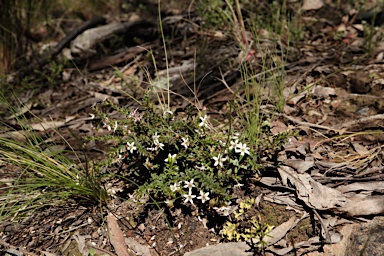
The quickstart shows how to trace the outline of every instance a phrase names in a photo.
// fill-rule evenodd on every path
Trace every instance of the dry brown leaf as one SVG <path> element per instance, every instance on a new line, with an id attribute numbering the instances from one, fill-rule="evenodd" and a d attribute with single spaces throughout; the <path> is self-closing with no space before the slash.
<path id="1" fill-rule="evenodd" d="M 307 172 L 308 170 L 314 166 L 314 161 L 313 157 L 308 157 L 304 160 L 294 159 L 288 159 L 284 161 L 284 164 L 288 166 L 293 168 L 300 174 Z"/>
<path id="2" fill-rule="evenodd" d="M 300 220 L 301 219 L 298 219 L 294 216 L 292 216 L 289 220 L 281 224 L 273 229 L 264 240 L 266 242 L 270 245 L 274 244 L 280 240 L 285 237 L 289 230 L 290 230 L 295 227 Z"/>
<path id="3" fill-rule="evenodd" d="M 384 212 L 384 197 L 382 196 L 368 196 L 360 194 L 353 196 L 346 205 L 337 209 L 339 211 L 347 213 L 348 216 L 359 216 L 376 215 L 383 214 Z"/>
<path id="4" fill-rule="evenodd" d="M 63 121 L 50 121 L 46 122 L 43 122 L 29 125 L 35 130 L 40 131 L 45 131 L 49 129 L 55 128 L 59 128 L 65 125 L 65 122 Z"/>
<path id="5" fill-rule="evenodd" d="M 276 227 L 265 237 L 263 241 L 267 243 L 268 245 L 272 245 L 279 241 L 280 240 L 285 237 L 289 230 L 290 230 L 296 226 L 298 222 L 303 218 L 297 220 L 296 216 L 292 216 L 289 220 Z M 259 241 L 259 239 L 253 238 L 251 243 L 257 244 Z M 308 215 L 305 214 L 303 217 Z"/>
<path id="6" fill-rule="evenodd" d="M 362 156 L 367 155 L 371 152 L 365 147 L 360 144 L 361 143 L 356 142 L 352 142 L 352 145 L 355 150 L 358 154 Z"/>
<path id="7" fill-rule="evenodd" d="M 312 92 L 313 95 L 319 97 L 329 98 L 331 96 L 336 95 L 336 90 L 334 88 L 326 87 L 318 85 L 317 85 L 313 87 Z"/>
<path id="8" fill-rule="evenodd" d="M 291 197 L 287 195 L 272 194 L 270 195 L 266 195 L 262 198 L 266 201 L 272 202 L 277 204 L 286 205 L 287 205 L 286 209 L 290 208 L 295 210 L 296 211 L 302 211 L 303 209 L 303 207 L 295 202 Z"/>
<path id="9" fill-rule="evenodd" d="M 136 256 L 151 256 L 150 249 L 149 251 L 148 245 L 143 245 L 138 242 L 134 239 L 130 237 L 125 238 L 125 240 L 126 244 L 132 252 L 134 252 Z"/>
<path id="10" fill-rule="evenodd" d="M 112 213 L 108 213 L 107 219 L 107 223 L 109 234 L 110 241 L 115 250 L 117 255 L 122 256 L 129 256 L 131 255 L 128 251 L 127 247 L 125 243 L 125 238 L 122 231 L 119 226 L 116 219 Z"/>
<path id="11" fill-rule="evenodd" d="M 76 242 L 80 253 L 84 254 L 82 255 L 87 255 L 88 251 L 86 247 L 86 239 L 92 238 L 91 237 L 90 235 L 86 235 L 84 236 L 80 235 L 80 234 L 78 230 L 74 232 L 73 238 L 74 238 Z"/>
<path id="12" fill-rule="evenodd" d="M 67 116 L 64 121 L 44 121 L 40 123 L 31 124 L 30 127 L 38 131 L 46 131 L 46 130 L 54 128 L 54 129 L 59 128 L 65 125 L 70 121 L 76 118 L 76 116 Z"/>
<path id="13" fill-rule="evenodd" d="M 324 6 L 324 1 L 322 0 L 305 0 L 303 1 L 302 10 L 306 11 L 311 10 L 317 10 Z"/>
<path id="14" fill-rule="evenodd" d="M 312 208 L 319 210 L 324 210 L 334 208 L 345 205 L 345 204 L 348 199 L 339 191 L 335 189 L 327 187 L 312 179 L 310 175 L 306 173 L 300 174 L 293 171 L 290 167 L 286 166 L 280 166 L 278 170 L 282 180 L 283 185 L 288 186 L 289 182 L 295 188 L 298 198 L 302 200 L 306 205 Z"/>
<path id="15" fill-rule="evenodd" d="M 336 189 L 341 192 L 344 193 L 354 191 L 380 191 L 384 189 L 384 181 L 372 181 L 370 182 L 358 182 L 342 186 L 337 187 Z"/>
<path id="16" fill-rule="evenodd" d="M 305 92 L 302 92 L 291 98 L 287 101 L 288 104 L 295 105 L 301 100 L 307 96 L 307 91 L 303 91 Z"/>
<path id="17" fill-rule="evenodd" d="M 308 251 L 315 251 L 318 247 L 319 249 L 319 244 L 322 242 L 319 237 L 312 237 L 314 238 L 310 238 L 308 241 L 304 241 L 297 243 L 296 243 L 292 246 L 287 247 L 282 249 L 281 248 L 277 248 L 269 247 L 267 251 L 271 251 L 277 255 L 286 255 L 293 250 L 299 250 L 297 254 L 298 255 L 305 255 L 301 253 L 300 252 L 300 248 L 304 248 L 307 249 L 311 247 L 313 247 L 314 248 Z M 331 235 L 331 239 L 330 243 L 337 243 L 341 241 L 342 237 L 339 233 L 332 233 Z"/>
<path id="18" fill-rule="evenodd" d="M 5 120 L 10 120 L 15 118 L 26 113 L 26 112 L 30 111 L 31 108 L 33 104 L 31 103 L 33 102 L 29 102 L 25 104 L 24 104 L 21 109 L 18 110 L 13 114 L 11 116 L 5 117 Z"/>
<path id="19" fill-rule="evenodd" d="M 273 177 L 261 177 L 263 178 L 259 178 L 261 179 L 257 181 L 259 182 L 268 186 L 274 187 L 272 186 L 280 185 L 280 183 L 278 179 L 279 178 Z"/>
<path id="20" fill-rule="evenodd" d="M 66 146 L 67 145 L 52 145 L 48 147 L 44 150 L 44 154 L 50 156 L 57 155 L 61 153 L 65 150 Z"/>
<path id="21" fill-rule="evenodd" d="M 30 131 L 22 130 L 18 131 L 12 131 L 0 134 L 0 138 L 3 138 L 15 140 L 21 142 L 26 142 L 28 137 L 29 138 L 35 136 L 35 133 Z"/>
<path id="22" fill-rule="evenodd" d="M 276 135 L 282 132 L 286 132 L 289 131 L 288 127 L 282 122 L 278 120 L 274 120 L 276 121 L 272 121 L 271 124 L 272 127 L 271 132 L 274 135 Z"/>

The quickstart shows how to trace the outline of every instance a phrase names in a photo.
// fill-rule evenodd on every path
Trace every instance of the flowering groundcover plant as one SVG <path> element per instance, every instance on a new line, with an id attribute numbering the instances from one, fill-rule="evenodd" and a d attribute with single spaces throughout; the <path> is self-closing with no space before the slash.
<path id="1" fill-rule="evenodd" d="M 114 152 L 111 154 L 110 165 L 118 170 L 117 174 L 130 182 L 125 193 L 133 193 L 141 197 L 148 195 L 155 199 L 157 203 L 163 203 L 171 207 L 177 204 L 211 207 L 221 205 L 231 199 L 232 189 L 242 183 L 245 177 L 258 176 L 258 171 L 254 166 L 255 153 L 239 133 L 234 132 L 229 128 L 218 132 L 209 121 L 210 117 L 205 113 L 201 111 L 194 115 L 189 113 L 185 118 L 176 117 L 170 110 L 160 114 L 151 104 L 146 104 L 142 110 L 135 109 L 129 110 L 112 106 L 126 116 L 124 120 L 112 121 L 105 115 L 101 115 L 105 128 L 112 131 L 116 144 Z"/>

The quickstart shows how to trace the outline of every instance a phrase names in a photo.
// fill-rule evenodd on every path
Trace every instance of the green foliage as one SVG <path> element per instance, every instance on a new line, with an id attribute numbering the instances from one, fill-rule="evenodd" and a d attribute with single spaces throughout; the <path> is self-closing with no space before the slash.
<path id="1" fill-rule="evenodd" d="M 228 25 L 233 24 L 232 16 L 231 11 L 225 1 L 221 0 L 215 0 L 211 1 L 207 0 L 201 0 L 199 5 L 197 5 L 198 10 L 204 19 L 208 27 L 221 28 Z M 231 1 L 231 5 L 233 5 L 233 1 Z"/>
<path id="2" fill-rule="evenodd" d="M 14 170 L 21 170 L 17 177 L 8 182 L 1 182 L 0 192 L 3 196 L 0 199 L 0 220 L 18 215 L 23 216 L 34 210 L 50 205 L 63 203 L 68 199 L 75 199 L 80 202 L 98 205 L 103 205 L 109 200 L 109 196 L 101 184 L 101 178 L 95 170 L 87 162 L 84 168 L 75 164 L 65 156 L 65 150 L 66 146 L 72 149 L 70 145 L 57 145 L 42 137 L 35 133 L 32 128 L 27 125 L 26 118 L 18 114 L 8 105 L 17 119 L 18 124 L 22 129 L 22 131 L 14 131 L 2 123 L 5 135 L 9 135 L 0 137 L 0 162 L 4 165 Z M 6 98 L 2 96 L 1 101 L 6 104 Z"/>
<path id="3" fill-rule="evenodd" d="M 269 32 L 270 39 L 275 39 L 282 38 L 287 41 L 298 40 L 302 38 L 304 34 L 304 28 L 300 19 L 300 13 L 294 11 L 293 8 L 288 8 L 286 1 L 272 1 L 272 3 L 265 1 L 235 0 L 213 0 L 215 1 L 200 0 L 197 9 L 200 14 L 203 18 L 207 27 L 216 29 L 231 28 L 234 32 L 239 30 L 240 23 L 244 22 L 247 31 L 252 31 L 255 39 L 259 38 L 259 33 L 260 29 L 265 30 Z M 237 4 L 240 4 L 241 14 L 236 12 Z M 294 3 L 290 3 L 291 7 Z"/>
<path id="4" fill-rule="evenodd" d="M 383 33 L 378 29 L 379 28 L 373 25 L 375 24 L 368 24 L 367 22 L 363 21 L 364 31 L 364 44 L 363 42 L 365 52 L 369 55 L 372 55 L 380 42 L 381 42 L 383 37 Z"/>
<path id="5" fill-rule="evenodd" d="M 230 199 L 231 189 L 246 178 L 258 175 L 258 170 L 252 167 L 251 161 L 255 156 L 255 150 L 247 146 L 246 141 L 242 135 L 236 135 L 227 128 L 219 131 L 214 128 L 208 120 L 208 116 L 203 112 L 199 112 L 196 116 L 189 114 L 184 118 L 177 117 L 170 112 L 159 113 L 148 98 L 143 103 L 141 110 L 133 109 L 123 109 L 110 103 L 106 103 L 126 116 L 121 120 L 111 120 L 105 115 L 98 111 L 104 121 L 104 127 L 114 131 L 114 138 L 116 145 L 111 162 L 118 167 L 118 175 L 136 185 L 135 191 L 139 196 L 148 195 L 159 200 L 168 202 L 183 199 L 187 202 L 187 195 L 201 195 L 203 202 L 206 194 L 220 202 Z M 191 187 L 185 186 L 191 183 Z"/>
<path id="6" fill-rule="evenodd" d="M 18 179 L 12 181 L 12 187 L 4 186 L 0 189 L 6 191 L 6 196 L 1 199 L 0 206 L 0 214 L 3 218 L 42 207 L 51 204 L 62 203 L 69 198 L 77 198 L 81 201 L 96 204 L 107 200 L 108 197 L 106 193 L 100 186 L 100 182 L 97 177 L 84 170 L 77 168 L 64 156 L 52 151 L 52 147 L 44 150 L 39 146 L 34 144 L 24 144 L 12 139 L 0 138 L 0 160 L 7 165 L 20 168 L 22 171 Z"/>
<path id="7" fill-rule="evenodd" d="M 270 226 L 264 222 L 260 216 L 250 213 L 255 206 L 255 198 L 249 198 L 239 203 L 239 209 L 233 213 L 234 219 L 226 222 L 222 230 L 222 234 L 230 241 L 234 240 L 239 241 L 246 241 L 252 239 L 258 249 L 262 251 L 266 244 L 263 240 L 273 228 L 273 226 Z"/>

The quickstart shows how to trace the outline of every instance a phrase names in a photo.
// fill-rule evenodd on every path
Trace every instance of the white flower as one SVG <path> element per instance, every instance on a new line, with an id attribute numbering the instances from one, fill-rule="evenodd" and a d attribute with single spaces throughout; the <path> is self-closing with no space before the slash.
<path id="1" fill-rule="evenodd" d="M 196 198 L 199 199 L 203 202 L 201 203 L 204 203 L 210 199 L 209 196 L 209 192 L 205 193 L 202 191 L 200 191 L 200 196 Z"/>
<path id="2" fill-rule="evenodd" d="M 142 114 L 141 116 L 139 112 L 138 114 L 138 109 L 133 109 L 130 113 L 128 117 L 129 118 L 133 119 L 134 122 L 137 122 L 141 120 L 142 116 Z"/>
<path id="3" fill-rule="evenodd" d="M 158 140 L 160 137 L 161 136 L 156 134 L 158 133 L 156 131 L 155 135 L 152 136 L 152 138 L 155 144 L 157 144 L 155 143 L 159 141 Z"/>
<path id="4" fill-rule="evenodd" d="M 133 151 L 137 149 L 134 145 L 136 143 L 134 142 L 131 143 L 127 142 L 127 150 L 131 152 L 129 153 L 133 153 Z"/>
<path id="5" fill-rule="evenodd" d="M 199 166 L 195 166 L 195 168 L 201 171 L 203 171 L 207 170 L 207 167 L 202 164 L 199 168 Z"/>
<path id="6" fill-rule="evenodd" d="M 200 117 L 201 123 L 200 121 L 199 127 L 204 127 L 208 128 L 208 119 L 207 121 L 208 117 L 206 114 L 204 117 Z"/>
<path id="7" fill-rule="evenodd" d="M 169 153 L 167 158 L 163 161 L 168 162 L 171 164 L 178 162 L 176 160 L 176 156 L 178 155 L 174 154 L 172 155 Z"/>
<path id="8" fill-rule="evenodd" d="M 123 158 L 124 157 L 120 154 L 119 153 L 115 161 L 117 163 L 121 163 L 121 162 Z"/>
<path id="9" fill-rule="evenodd" d="M 197 195 L 192 195 L 192 191 L 190 190 L 188 194 L 186 194 L 182 195 L 186 198 L 184 202 L 185 203 L 189 202 L 188 201 L 192 204 L 194 204 L 193 202 L 193 198 L 197 197 L 195 196 Z"/>
<path id="10" fill-rule="evenodd" d="M 192 183 L 194 183 L 194 179 L 192 179 L 188 182 L 189 181 L 184 181 L 185 185 L 184 188 L 188 188 L 189 190 L 190 192 L 194 186 L 195 187 L 196 186 Z"/>
<path id="11" fill-rule="evenodd" d="M 79 180 L 79 176 L 80 175 L 76 174 L 76 182 L 77 180 L 76 185 L 80 185 Z"/>
<path id="12" fill-rule="evenodd" d="M 249 147 L 247 147 L 246 143 L 238 143 L 236 149 L 235 147 L 235 152 L 238 153 L 240 153 L 241 156 L 244 156 L 244 154 L 248 154 L 248 155 L 250 154 L 249 149 Z"/>
<path id="13" fill-rule="evenodd" d="M 180 185 L 178 184 L 180 183 L 174 183 L 174 185 L 170 185 L 170 188 L 172 192 L 174 192 L 178 191 Z"/>
<path id="14" fill-rule="evenodd" d="M 231 150 L 236 148 L 239 143 L 237 138 L 235 141 L 230 141 L 230 145 L 228 149 Z"/>
<path id="15" fill-rule="evenodd" d="M 116 120 L 115 122 L 115 126 L 114 124 L 113 132 L 116 132 L 118 125 Z"/>
<path id="16" fill-rule="evenodd" d="M 204 130 L 202 129 L 195 129 L 194 131 L 201 137 L 202 137 L 206 134 L 204 134 Z"/>
<path id="17" fill-rule="evenodd" d="M 152 170 L 154 166 L 149 160 L 149 158 L 146 158 L 146 160 L 144 164 L 143 164 L 148 170 Z"/>
<path id="18" fill-rule="evenodd" d="M 129 200 L 133 200 L 131 201 L 136 203 L 137 201 L 136 197 L 132 194 L 128 194 L 129 198 Z M 120 190 L 122 191 L 121 188 Z"/>
<path id="19" fill-rule="evenodd" d="M 189 138 L 186 138 L 182 137 L 183 143 L 180 144 L 185 147 L 186 150 L 190 144 L 189 142 Z"/>
<path id="20" fill-rule="evenodd" d="M 164 144 L 159 142 L 160 141 L 156 140 L 154 142 L 155 146 L 155 150 L 158 150 L 159 148 L 163 150 L 163 148 Z"/>
<path id="21" fill-rule="evenodd" d="M 155 149 L 158 150 L 159 148 L 163 150 L 163 148 L 164 144 L 159 142 L 160 135 L 159 134 L 158 136 L 156 131 L 155 135 L 152 136 L 153 142 L 154 140 Z"/>
<path id="22" fill-rule="evenodd" d="M 235 133 L 232 137 L 232 139 L 237 140 L 239 138 L 240 134 L 239 133 Z"/>
<path id="23" fill-rule="evenodd" d="M 238 183 L 232 187 L 235 188 L 239 188 L 245 185 L 242 185 L 244 184 Z"/>
<path id="24" fill-rule="evenodd" d="M 223 162 L 227 160 L 226 158 L 223 158 L 221 154 L 217 154 L 219 155 L 217 157 L 213 157 L 213 160 L 215 160 L 214 166 L 220 165 L 218 166 L 223 167 Z"/>

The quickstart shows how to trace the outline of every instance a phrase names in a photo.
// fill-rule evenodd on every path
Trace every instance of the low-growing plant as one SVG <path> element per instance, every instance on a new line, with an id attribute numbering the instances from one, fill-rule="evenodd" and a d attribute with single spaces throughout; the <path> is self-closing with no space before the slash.
<path id="1" fill-rule="evenodd" d="M 95 170 L 87 163 L 83 166 L 75 163 L 65 156 L 65 148 L 69 147 L 73 154 L 74 152 L 71 146 L 67 143 L 61 146 L 49 142 L 49 138 L 44 138 L 33 131 L 33 129 L 26 124 L 26 118 L 13 111 L 14 115 L 17 116 L 18 125 L 23 129 L 20 131 L 14 131 L 3 123 L 2 125 L 5 130 L 0 138 L 0 162 L 4 165 L 14 170 L 10 180 L 1 182 L 0 193 L 0 220 L 17 216 L 24 217 L 33 211 L 46 206 L 64 203 L 69 199 L 74 199 L 79 202 L 97 205 L 104 205 L 109 200 L 109 196 L 101 184 L 101 178 Z M 7 102 L 2 96 L 2 103 Z"/>
<path id="2" fill-rule="evenodd" d="M 3 186 L 0 190 L 6 191 L 0 201 L 0 211 L 2 218 L 10 217 L 23 212 L 28 212 L 49 205 L 63 203 L 70 198 L 76 198 L 81 201 L 98 205 L 108 199 L 108 195 L 100 185 L 100 181 L 88 171 L 74 166 L 73 163 L 61 155 L 57 155 L 48 148 L 44 150 L 36 145 L 28 145 L 20 143 L 15 140 L 0 138 L 0 160 L 4 163 L 21 169 L 19 176 L 11 182 L 11 187 Z"/>
<path id="3" fill-rule="evenodd" d="M 249 198 L 239 203 L 239 209 L 233 213 L 233 219 L 231 218 L 225 224 L 222 231 L 222 235 L 232 242 L 232 240 L 241 241 L 246 241 L 252 239 L 255 247 L 261 251 L 265 248 L 266 244 L 264 239 L 273 228 L 274 227 L 265 223 L 259 215 L 251 214 L 250 216 L 249 213 L 254 208 L 255 200 L 254 198 Z"/>
<path id="4" fill-rule="evenodd" d="M 203 111 L 198 111 L 194 116 L 193 111 L 189 111 L 184 118 L 178 117 L 173 113 L 169 111 L 161 113 L 146 97 L 141 109 L 123 109 L 110 102 L 106 103 L 126 116 L 121 120 L 111 121 L 108 116 L 99 111 L 106 128 L 114 131 L 113 135 L 105 138 L 116 140 L 115 150 L 111 155 L 111 162 L 118 170 L 116 174 L 131 182 L 133 190 L 140 196 L 149 195 L 159 201 L 165 202 L 170 206 L 180 202 L 194 204 L 197 198 L 203 204 L 211 206 L 222 203 L 230 199 L 231 189 L 253 175 L 258 175 L 258 170 L 252 167 L 250 160 L 255 151 L 247 145 L 247 141 L 242 135 L 228 129 L 219 130 L 210 123 L 208 115 Z"/>
<path id="5" fill-rule="evenodd" d="M 383 35 L 381 31 L 374 24 L 374 20 L 371 25 L 365 21 L 362 22 L 364 29 L 364 49 L 366 53 L 366 54 L 371 55 L 373 54 L 379 43 L 383 37 Z"/>

